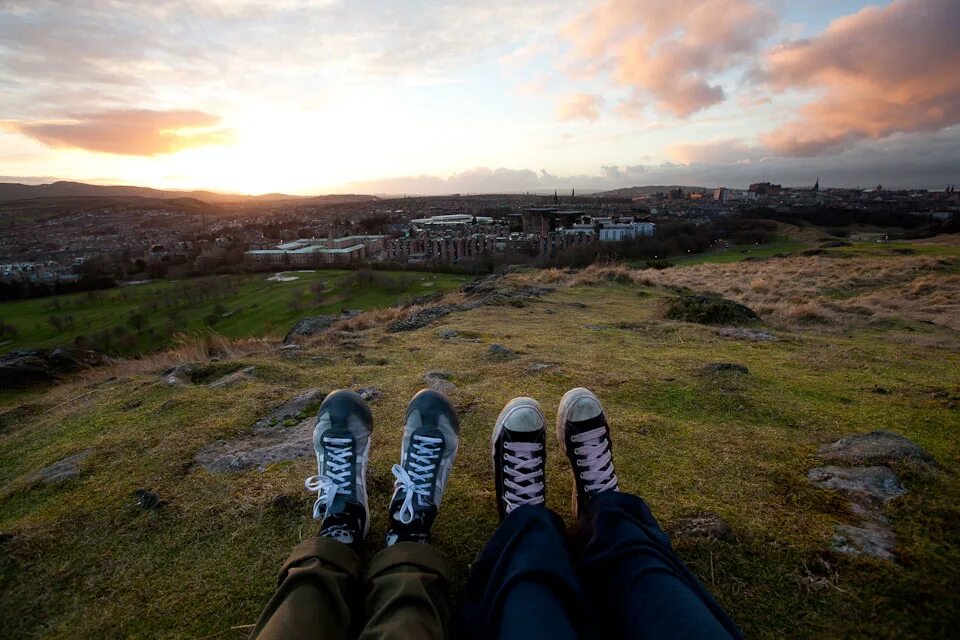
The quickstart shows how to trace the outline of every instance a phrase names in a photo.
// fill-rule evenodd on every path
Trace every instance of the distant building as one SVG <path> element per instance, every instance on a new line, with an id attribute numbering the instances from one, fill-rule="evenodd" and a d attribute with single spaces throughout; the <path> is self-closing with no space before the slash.
<path id="1" fill-rule="evenodd" d="M 250 250 L 245 253 L 245 259 L 254 263 L 274 265 L 307 266 L 317 266 L 326 264 L 355 262 L 364 259 L 372 252 L 383 249 L 386 236 L 378 235 L 362 235 L 331 239 L 322 238 L 298 239 L 283 243 L 272 249 L 258 249 Z"/>
<path id="2" fill-rule="evenodd" d="M 764 182 L 760 183 L 752 183 L 747 190 L 758 195 L 758 196 L 779 195 L 783 189 L 781 184 L 773 184 L 769 182 Z"/>
<path id="3" fill-rule="evenodd" d="M 723 187 L 714 190 L 714 200 L 726 203 L 727 202 L 743 202 L 756 200 L 757 194 L 756 192 L 746 190 L 730 189 Z"/>
<path id="4" fill-rule="evenodd" d="M 655 229 L 655 224 L 648 222 L 614 222 L 600 223 L 599 238 L 600 242 L 616 242 L 637 237 L 654 235 Z"/>

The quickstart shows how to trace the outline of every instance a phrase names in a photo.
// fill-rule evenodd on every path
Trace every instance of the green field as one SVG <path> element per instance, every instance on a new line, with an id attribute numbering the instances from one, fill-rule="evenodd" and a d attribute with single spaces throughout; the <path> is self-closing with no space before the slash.
<path id="1" fill-rule="evenodd" d="M 20 347 L 48 347 L 73 344 L 78 336 L 87 336 L 99 350 L 118 355 L 132 355 L 154 351 L 169 345 L 172 334 L 213 332 L 230 337 L 282 337 L 297 319 L 309 315 L 337 314 L 344 309 L 365 310 L 393 305 L 400 301 L 457 288 L 470 278 L 460 275 L 411 272 L 359 272 L 340 270 L 288 271 L 296 280 L 288 282 L 271 281 L 272 274 L 214 276 L 180 281 L 159 281 L 101 291 L 0 303 L 0 320 L 17 328 L 14 338 L 0 339 L 0 352 Z"/>
<path id="2" fill-rule="evenodd" d="M 317 471 L 310 457 L 238 473 L 210 473 L 193 466 L 194 455 L 207 442 L 247 437 L 253 422 L 284 400 L 311 388 L 377 387 L 384 396 L 371 407 L 375 418 L 369 472 L 372 531 L 366 545 L 369 554 L 381 549 L 405 409 L 429 369 L 449 370 L 455 387 L 450 396 L 460 412 L 461 444 L 434 533 L 434 544 L 455 566 L 455 596 L 480 548 L 497 527 L 489 446 L 491 429 L 503 404 L 518 394 L 536 397 L 550 420 L 564 391 L 586 385 L 605 401 L 621 487 L 644 497 L 662 524 L 705 511 L 718 513 L 737 534 L 734 543 L 700 538 L 675 539 L 676 550 L 751 638 L 941 638 L 955 635 L 960 612 L 960 349 L 956 331 L 942 324 L 910 320 L 872 325 L 760 324 L 779 339 L 762 343 L 720 336 L 716 327 L 662 320 L 661 305 L 671 291 L 643 284 L 642 271 L 635 280 L 598 277 L 516 306 L 487 306 L 452 314 L 420 330 L 392 334 L 383 326 L 307 346 L 303 352 L 284 357 L 270 348 L 214 363 L 219 370 L 255 365 L 257 376 L 233 388 L 159 385 L 156 369 L 92 376 L 6 402 L 0 421 L 0 563 L 0 626 L 4 636 L 30 638 L 243 638 L 275 587 L 277 570 L 295 544 L 315 531 L 303 479 Z M 811 485 L 806 479 L 821 444 L 878 429 L 892 430 L 920 444 L 940 466 L 894 465 L 909 493 L 880 507 L 896 536 L 896 562 L 840 554 L 831 544 L 835 526 L 859 522 L 844 496 Z M 550 433 L 547 476 L 548 504 L 570 524 L 570 468 Z M 87 449 L 78 478 L 47 486 L 32 477 L 40 468 Z M 823 255 L 803 260 L 828 290 L 839 260 Z M 131 494 L 139 487 L 155 491 L 170 504 L 155 512 L 138 508 Z M 719 362 L 743 364 L 750 373 L 704 374 L 704 365 Z M 518 351 L 515 360 L 493 360 L 486 352 L 494 342 Z M 935 272 L 943 297 L 954 299 L 951 276 Z M 743 279 L 770 262 L 742 264 Z M 440 329 L 458 330 L 465 339 L 442 339 Z"/>

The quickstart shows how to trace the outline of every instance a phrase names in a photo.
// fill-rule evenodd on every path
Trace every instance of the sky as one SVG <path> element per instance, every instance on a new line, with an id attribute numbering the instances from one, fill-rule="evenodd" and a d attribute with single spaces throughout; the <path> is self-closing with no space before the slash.
<path id="1" fill-rule="evenodd" d="M 652 184 L 742 187 L 765 180 L 791 185 L 870 186 L 941 188 L 960 181 L 960 7 L 955 0 L 898 0 L 874 3 L 849 0 L 453 0 L 445 3 L 422 0 L 152 0 L 3 0 L 0 4 L 0 180 L 38 183 L 59 179 L 173 189 L 208 189 L 235 192 L 430 194 L 605 189 Z"/>

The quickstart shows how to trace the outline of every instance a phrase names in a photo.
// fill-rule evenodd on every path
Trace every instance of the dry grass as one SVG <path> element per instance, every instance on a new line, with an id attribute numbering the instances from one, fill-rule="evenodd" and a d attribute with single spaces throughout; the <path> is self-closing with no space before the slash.
<path id="1" fill-rule="evenodd" d="M 261 338 L 229 338 L 216 334 L 201 336 L 179 334 L 174 337 L 174 345 L 170 350 L 146 355 L 138 358 L 119 360 L 107 366 L 83 371 L 70 380 L 69 386 L 97 384 L 112 378 L 123 378 L 165 370 L 180 363 L 191 362 L 200 363 L 209 362 L 214 358 L 225 360 L 233 360 L 267 352 L 275 348 L 275 344 Z"/>
<path id="2" fill-rule="evenodd" d="M 562 287 L 593 286 L 612 281 L 716 293 L 748 305 L 768 322 L 793 327 L 816 325 L 837 328 L 906 320 L 931 322 L 960 331 L 960 276 L 951 271 L 957 260 L 919 256 L 860 256 L 844 259 L 821 256 L 795 256 L 776 260 L 697 265 L 660 270 L 637 270 L 620 263 L 597 264 L 578 271 L 549 269 L 519 274 L 513 277 L 526 284 L 549 284 Z"/>
<path id="3" fill-rule="evenodd" d="M 842 259 L 813 256 L 798 256 L 778 260 L 702 265 L 645 273 L 648 280 L 659 286 L 681 287 L 721 294 L 749 306 L 766 320 L 790 326 L 806 325 L 865 326 L 873 323 L 908 320 L 933 322 L 960 331 L 960 276 L 949 271 L 956 261 L 925 257 L 862 257 Z"/>
<path id="4" fill-rule="evenodd" d="M 331 329 L 335 331 L 364 331 L 405 318 L 421 309 L 421 306 L 411 306 L 407 307 L 393 307 L 371 310 L 333 324 Z"/>

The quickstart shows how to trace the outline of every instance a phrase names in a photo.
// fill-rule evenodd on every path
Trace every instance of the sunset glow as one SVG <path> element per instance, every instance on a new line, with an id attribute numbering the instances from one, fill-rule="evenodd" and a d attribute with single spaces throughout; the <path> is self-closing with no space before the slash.
<path id="1" fill-rule="evenodd" d="M 367 3 L 291 1 L 265 4 L 227 0 L 164 3 L 13 0 L 0 6 L 0 175 L 15 182 L 63 179 L 172 188 L 203 188 L 247 193 L 284 192 L 438 193 L 567 188 L 597 189 L 650 183 L 745 184 L 757 178 L 806 183 L 819 175 L 837 186 L 880 181 L 937 188 L 957 175 L 960 113 L 960 15 L 953 0 L 901 0 L 875 5 L 855 1 L 791 3 L 757 0 L 541 2 Z"/>

